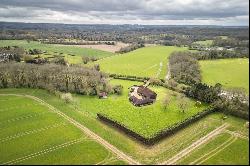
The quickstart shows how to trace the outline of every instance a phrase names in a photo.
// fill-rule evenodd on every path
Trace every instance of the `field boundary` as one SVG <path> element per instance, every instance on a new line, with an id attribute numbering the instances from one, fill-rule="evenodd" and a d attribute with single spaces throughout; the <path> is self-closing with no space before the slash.
<path id="1" fill-rule="evenodd" d="M 159 142 L 166 137 L 175 133 L 181 129 L 186 127 L 186 126 L 191 124 L 210 114 L 214 112 L 215 110 L 210 108 L 196 114 L 188 118 L 183 121 L 179 122 L 156 133 L 154 136 L 147 138 L 133 131 L 127 127 L 112 119 L 105 115 L 98 113 L 97 112 L 97 117 L 98 119 L 106 124 L 119 129 L 121 131 L 131 137 L 143 144 L 149 146 L 151 146 Z"/>
<path id="2" fill-rule="evenodd" d="M 129 164 L 134 165 L 142 165 L 137 161 L 136 161 L 129 156 L 124 153 L 111 144 L 93 132 L 89 129 L 78 122 L 72 118 L 68 116 L 51 105 L 47 103 L 41 99 L 37 97 L 29 95 L 13 94 L 0 94 L 0 96 L 15 96 L 26 97 L 34 100 L 38 102 L 43 105 L 47 106 L 50 110 L 56 113 L 60 116 L 67 120 L 69 122 L 82 131 L 91 138 L 97 142 L 102 145 L 108 150 L 112 152 L 114 154 L 119 158 L 124 160 L 125 161 Z"/>
<path id="3" fill-rule="evenodd" d="M 188 147 L 184 149 L 180 152 L 171 158 L 166 161 L 165 161 L 161 163 L 158 164 L 160 165 L 172 165 L 176 164 L 176 162 L 183 158 L 183 157 L 187 155 L 194 150 L 210 140 L 221 133 L 223 131 L 229 126 L 228 124 L 224 124 L 222 125 L 211 132 L 205 136 L 201 138 L 192 144 Z"/>

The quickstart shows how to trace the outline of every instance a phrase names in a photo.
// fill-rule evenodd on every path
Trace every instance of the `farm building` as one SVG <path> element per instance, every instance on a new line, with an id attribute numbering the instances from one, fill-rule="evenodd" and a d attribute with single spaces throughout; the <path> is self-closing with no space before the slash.
<path id="1" fill-rule="evenodd" d="M 147 105 L 152 104 L 155 102 L 157 95 L 157 94 L 148 88 L 143 86 L 135 86 L 137 85 L 133 86 L 130 89 L 129 97 L 129 101 L 135 106 L 143 106 Z"/>
<path id="2" fill-rule="evenodd" d="M 99 99 L 107 99 L 108 98 L 108 94 L 105 92 L 100 92 L 98 95 Z"/>

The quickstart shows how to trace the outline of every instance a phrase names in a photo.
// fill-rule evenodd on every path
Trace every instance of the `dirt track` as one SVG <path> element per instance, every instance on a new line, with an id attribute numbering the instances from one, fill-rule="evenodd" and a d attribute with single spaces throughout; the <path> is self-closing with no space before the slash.
<path id="1" fill-rule="evenodd" d="M 0 94 L 0 96 L 15 96 L 26 97 L 34 100 L 38 102 L 43 105 L 47 106 L 51 111 L 53 111 L 62 117 L 75 126 L 81 130 L 87 135 L 91 138 L 105 147 L 105 148 L 109 150 L 121 159 L 127 162 L 128 164 L 133 165 L 141 165 L 141 164 L 133 159 L 129 156 L 124 153 L 115 147 L 93 132 L 86 127 L 76 121 L 60 111 L 56 109 L 56 108 L 40 99 L 34 96 L 29 95 L 11 94 Z"/>

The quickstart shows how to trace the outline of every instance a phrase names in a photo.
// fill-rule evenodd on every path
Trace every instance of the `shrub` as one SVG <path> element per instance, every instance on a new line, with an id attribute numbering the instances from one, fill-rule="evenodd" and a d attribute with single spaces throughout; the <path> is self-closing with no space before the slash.
<path id="1" fill-rule="evenodd" d="M 30 61 L 34 59 L 33 57 L 29 55 L 25 55 L 24 58 L 23 58 L 26 63 L 28 63 Z"/>
<path id="2" fill-rule="evenodd" d="M 150 80 L 150 84 L 158 86 L 162 85 L 163 83 L 160 79 L 154 78 L 150 78 L 149 82 Z"/>
<path id="3" fill-rule="evenodd" d="M 170 79 L 169 81 L 168 79 L 168 85 L 173 88 L 175 88 L 179 85 L 178 84 L 174 79 Z"/>
<path id="4" fill-rule="evenodd" d="M 169 105 L 170 105 L 171 101 L 170 96 L 168 95 L 166 95 L 163 101 L 164 110 L 165 108 L 166 110 Z"/>
<path id="5" fill-rule="evenodd" d="M 121 95 L 123 90 L 123 86 L 121 85 L 117 85 L 113 87 L 113 90 L 115 94 Z"/>
<path id="6" fill-rule="evenodd" d="M 96 64 L 95 63 L 94 68 L 96 71 L 100 71 L 100 65 L 98 64 Z"/>
<path id="7" fill-rule="evenodd" d="M 53 63 L 61 65 L 67 65 L 68 62 L 62 57 L 57 57 L 53 59 L 52 62 Z"/>
<path id="8" fill-rule="evenodd" d="M 71 94 L 72 93 L 65 93 L 61 94 L 61 99 L 64 100 L 65 103 L 72 103 L 73 102 L 73 98 Z"/>

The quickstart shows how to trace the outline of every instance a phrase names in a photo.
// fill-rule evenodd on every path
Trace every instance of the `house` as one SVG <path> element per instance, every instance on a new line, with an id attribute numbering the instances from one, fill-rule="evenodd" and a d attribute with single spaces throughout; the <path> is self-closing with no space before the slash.
<path id="1" fill-rule="evenodd" d="M 137 86 L 135 85 L 131 87 L 130 90 L 129 96 L 129 100 L 133 105 L 138 107 L 147 105 L 152 104 L 155 102 L 157 95 L 157 94 L 148 88 L 143 86 Z"/>
<path id="2" fill-rule="evenodd" d="M 157 96 L 157 94 L 148 88 L 143 86 L 139 86 L 138 91 L 137 89 L 138 94 L 142 94 L 140 95 L 145 97 L 143 98 L 147 98 L 155 100 Z"/>

